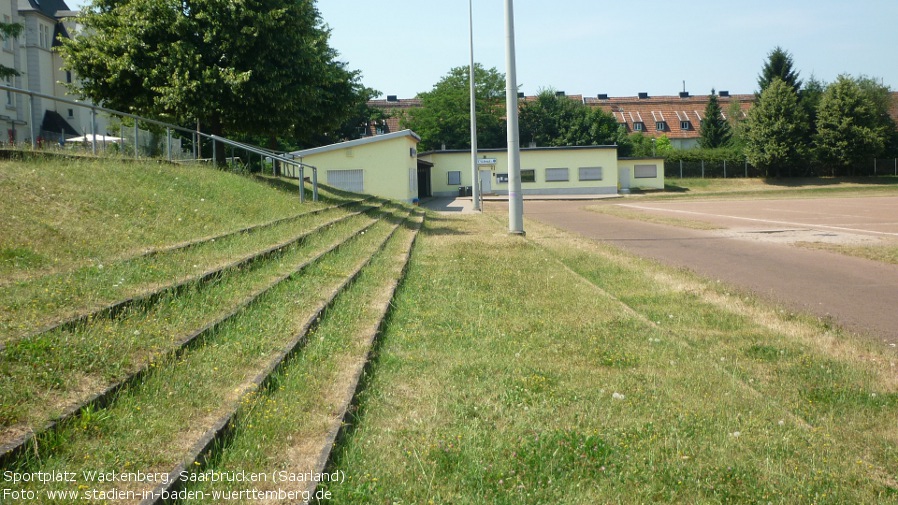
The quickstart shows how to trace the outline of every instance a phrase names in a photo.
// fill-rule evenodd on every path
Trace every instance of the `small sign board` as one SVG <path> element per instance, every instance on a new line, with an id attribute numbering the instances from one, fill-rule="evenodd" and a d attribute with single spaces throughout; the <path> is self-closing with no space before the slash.
<path id="1" fill-rule="evenodd" d="M 480 165 L 494 165 L 498 162 L 496 158 L 483 158 L 477 160 L 477 164 Z"/>

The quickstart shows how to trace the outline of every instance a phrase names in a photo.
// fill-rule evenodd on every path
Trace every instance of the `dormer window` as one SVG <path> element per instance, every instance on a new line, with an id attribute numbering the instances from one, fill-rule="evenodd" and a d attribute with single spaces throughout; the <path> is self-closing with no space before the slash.
<path id="1" fill-rule="evenodd" d="M 659 131 L 665 131 L 667 130 L 667 126 L 665 121 L 657 121 L 656 124 L 656 130 Z"/>
<path id="2" fill-rule="evenodd" d="M 691 130 L 692 126 L 690 121 L 686 120 L 687 121 L 681 121 L 680 124 L 680 128 L 683 130 Z"/>
<path id="3" fill-rule="evenodd" d="M 641 132 L 645 130 L 645 125 L 643 122 L 637 121 L 638 122 L 634 122 L 634 128 L 633 126 L 634 131 L 639 132 Z"/>

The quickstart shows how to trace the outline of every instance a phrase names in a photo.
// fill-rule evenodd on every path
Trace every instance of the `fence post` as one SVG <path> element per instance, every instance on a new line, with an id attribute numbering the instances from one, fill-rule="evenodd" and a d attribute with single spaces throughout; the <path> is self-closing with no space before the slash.
<path id="1" fill-rule="evenodd" d="M 683 177 L 683 161 L 682 158 L 679 162 L 680 174 L 680 179 L 684 178 Z"/>
<path id="2" fill-rule="evenodd" d="M 873 175 L 876 176 L 877 174 L 877 160 L 875 156 L 874 159 L 874 168 Z"/>
<path id="3" fill-rule="evenodd" d="M 31 117 L 29 122 L 31 137 L 32 150 L 36 149 L 36 140 L 34 120 L 34 95 L 29 93 L 29 114 Z"/>
<path id="4" fill-rule="evenodd" d="M 167 136 L 167 157 L 169 162 L 172 162 L 172 133 L 170 128 L 166 128 Z"/>
<path id="5" fill-rule="evenodd" d="M 726 165 L 726 159 L 724 159 L 723 164 L 723 175 L 725 179 L 727 178 Z"/>
<path id="6" fill-rule="evenodd" d="M 135 119 L 134 122 L 135 143 L 134 147 L 134 151 L 135 159 L 139 159 L 139 125 L 137 119 Z"/>
<path id="7" fill-rule="evenodd" d="M 317 167 L 313 167 L 313 174 L 312 178 L 313 190 L 313 201 L 317 203 L 319 199 L 318 194 L 317 171 Z"/>
<path id="8" fill-rule="evenodd" d="M 748 178 L 748 165 L 747 158 L 746 158 L 744 163 L 745 167 L 745 177 Z"/>
<path id="9" fill-rule="evenodd" d="M 704 160 L 701 160 L 701 176 L 703 180 L 705 177 L 705 169 Z"/>
<path id="10" fill-rule="evenodd" d="M 92 155 L 95 156 L 97 155 L 97 142 L 96 135 L 97 137 L 96 129 L 97 131 L 96 122 L 96 110 L 93 106 L 90 110 L 91 123 L 91 127 L 92 143 L 91 141 L 92 149 Z"/>
<path id="11" fill-rule="evenodd" d="M 299 178 L 298 183 L 299 189 L 300 201 L 302 204 L 305 200 L 304 191 L 304 166 L 300 165 L 299 168 Z"/>

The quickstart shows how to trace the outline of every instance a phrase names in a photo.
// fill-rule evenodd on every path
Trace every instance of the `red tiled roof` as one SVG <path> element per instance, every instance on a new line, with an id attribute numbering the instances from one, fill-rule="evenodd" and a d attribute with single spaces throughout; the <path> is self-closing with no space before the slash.
<path id="1" fill-rule="evenodd" d="M 636 132 L 641 126 L 643 134 L 653 137 L 664 135 L 672 139 L 698 138 L 701 123 L 708 100 L 706 95 L 683 97 L 676 96 L 666 96 L 642 98 L 634 97 L 610 97 L 606 99 L 587 97 L 583 103 L 592 107 L 597 107 L 614 116 L 620 124 L 624 124 L 629 132 Z M 741 94 L 718 98 L 724 117 L 728 115 L 732 103 L 737 101 L 744 117 L 756 96 L 752 94 Z M 657 127 L 662 125 L 663 129 Z"/>

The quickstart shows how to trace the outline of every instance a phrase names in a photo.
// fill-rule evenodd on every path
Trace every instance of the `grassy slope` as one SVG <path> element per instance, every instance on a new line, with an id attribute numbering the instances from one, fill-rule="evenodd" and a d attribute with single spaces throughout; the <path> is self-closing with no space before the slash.
<path id="1" fill-rule="evenodd" d="M 135 254 L 149 248 L 165 246 L 238 229 L 300 212 L 302 208 L 294 196 L 268 188 L 244 177 L 205 168 L 149 163 L 29 160 L 0 162 L 0 268 L 0 280 L 19 279 L 88 264 L 101 264 L 115 258 Z"/>
<path id="2" fill-rule="evenodd" d="M 859 344 L 820 323 L 776 311 L 702 281 L 530 222 L 526 241 L 506 234 L 502 224 L 489 216 L 465 218 L 442 215 L 429 219 L 382 344 L 370 384 L 360 397 L 360 413 L 335 459 L 335 468 L 346 472 L 346 482 L 329 485 L 337 503 L 605 503 L 675 502 L 688 503 L 865 503 L 898 501 L 898 434 L 893 423 L 898 413 L 898 384 L 894 379 L 895 357 Z"/>

